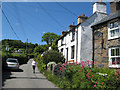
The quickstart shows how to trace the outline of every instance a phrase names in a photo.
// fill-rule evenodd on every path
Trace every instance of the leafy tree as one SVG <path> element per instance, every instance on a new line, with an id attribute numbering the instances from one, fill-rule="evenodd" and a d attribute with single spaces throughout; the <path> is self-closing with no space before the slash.
<path id="1" fill-rule="evenodd" d="M 58 46 L 57 41 L 61 36 L 62 35 L 58 35 L 58 36 L 54 41 L 53 39 L 52 47 L 51 45 L 52 50 L 58 50 Z"/>
<path id="2" fill-rule="evenodd" d="M 58 35 L 54 33 L 46 32 L 48 33 L 44 33 L 43 37 L 42 35 L 42 41 L 41 39 L 42 43 L 44 40 L 47 44 L 48 45 L 52 45 L 53 39 L 54 41 L 56 37 L 57 39 Z"/>
<path id="3" fill-rule="evenodd" d="M 64 57 L 61 52 L 60 52 L 53 50 L 49 50 L 50 51 L 46 51 L 44 54 L 43 52 L 43 63 L 48 64 L 46 63 L 52 62 L 52 61 L 57 63 L 62 62 L 63 63 L 64 61 Z"/>
<path id="4" fill-rule="evenodd" d="M 38 53 L 42 54 L 44 51 L 48 50 L 48 45 L 38 45 L 36 48 L 35 46 L 34 53 Z"/>

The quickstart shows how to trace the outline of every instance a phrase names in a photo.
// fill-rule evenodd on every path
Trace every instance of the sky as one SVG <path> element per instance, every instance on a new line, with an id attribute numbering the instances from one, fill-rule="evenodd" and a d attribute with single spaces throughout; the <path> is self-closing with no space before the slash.
<path id="1" fill-rule="evenodd" d="M 2 9 L 4 12 L 10 23 L 13 28 L 13 30 L 11 28 L 6 19 L 4 15 L 2 13 L 2 39 L 6 39 L 21 40 L 22 42 L 26 42 L 28 37 L 28 42 L 30 42 L 34 44 L 37 43 L 41 45 L 43 44 L 47 44 L 45 42 L 41 42 L 43 34 L 48 32 L 52 32 L 58 35 L 62 35 L 62 31 L 68 30 L 70 23 L 71 25 L 74 21 L 76 26 L 77 22 L 77 17 L 83 14 L 84 14 L 89 17 L 92 15 L 92 6 L 93 2 L 3 2 L 2 5 Z M 107 12 L 109 15 L 110 11 L 110 6 L 108 2 L 106 2 L 107 6 Z M 14 32 L 12 31 L 14 30 Z M 16 36 L 15 34 L 16 32 Z"/>

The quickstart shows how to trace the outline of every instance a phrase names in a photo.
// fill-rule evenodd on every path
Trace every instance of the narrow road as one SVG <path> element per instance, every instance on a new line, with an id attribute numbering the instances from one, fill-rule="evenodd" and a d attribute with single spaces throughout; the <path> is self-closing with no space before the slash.
<path id="1" fill-rule="evenodd" d="M 6 71 L 3 75 L 4 80 L 5 79 L 3 86 L 3 88 L 59 88 L 57 87 L 52 83 L 45 78 L 47 77 L 45 77 L 40 73 L 39 72 L 37 67 L 36 69 L 36 73 L 34 74 L 33 75 L 32 68 L 31 64 L 33 59 L 30 59 L 27 64 L 21 65 L 20 67 L 20 71 L 16 72 L 11 72 L 9 75 Z"/>

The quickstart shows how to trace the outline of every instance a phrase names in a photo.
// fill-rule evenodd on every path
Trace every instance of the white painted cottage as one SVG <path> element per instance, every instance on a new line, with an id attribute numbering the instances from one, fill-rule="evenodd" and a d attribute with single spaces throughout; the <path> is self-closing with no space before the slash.
<path id="1" fill-rule="evenodd" d="M 106 3 L 102 2 L 95 2 L 93 5 L 93 13 L 89 18 L 87 17 L 83 14 L 82 16 L 78 16 L 78 18 L 77 25 L 74 25 L 74 24 L 69 26 L 69 30 L 67 31 L 62 32 L 62 36 L 63 37 L 59 38 L 58 43 L 58 48 L 60 52 L 62 52 L 65 57 L 66 61 L 66 63 L 72 62 L 76 63 L 74 62 L 80 63 L 78 62 L 89 60 L 91 61 L 92 59 L 92 55 L 93 47 L 92 42 L 93 44 L 92 36 L 93 38 L 92 34 L 92 30 L 91 26 L 99 21 L 107 15 L 106 8 Z"/>

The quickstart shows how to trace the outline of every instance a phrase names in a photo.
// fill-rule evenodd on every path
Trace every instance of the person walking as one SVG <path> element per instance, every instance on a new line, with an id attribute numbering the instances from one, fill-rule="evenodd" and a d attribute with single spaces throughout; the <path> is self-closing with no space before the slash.
<path id="1" fill-rule="evenodd" d="M 36 59 L 33 59 L 32 64 L 33 69 L 33 73 L 35 73 L 35 70 L 37 63 L 35 60 Z"/>

